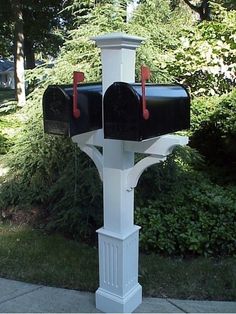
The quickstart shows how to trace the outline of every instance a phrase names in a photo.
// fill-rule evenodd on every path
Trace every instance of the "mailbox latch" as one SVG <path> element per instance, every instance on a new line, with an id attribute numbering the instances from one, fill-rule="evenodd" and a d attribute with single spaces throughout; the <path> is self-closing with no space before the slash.
<path id="1" fill-rule="evenodd" d="M 74 71 L 73 74 L 73 114 L 74 118 L 78 119 L 80 116 L 80 111 L 78 107 L 78 91 L 77 86 L 79 82 L 83 82 L 84 80 L 84 74 L 85 73 L 81 72 Z"/>
<path id="2" fill-rule="evenodd" d="M 141 75 L 142 93 L 142 102 L 143 118 L 146 120 L 148 120 L 150 115 L 148 109 L 146 107 L 146 102 L 145 87 L 146 81 L 150 79 L 150 70 L 149 68 L 145 66 L 141 66 Z"/>

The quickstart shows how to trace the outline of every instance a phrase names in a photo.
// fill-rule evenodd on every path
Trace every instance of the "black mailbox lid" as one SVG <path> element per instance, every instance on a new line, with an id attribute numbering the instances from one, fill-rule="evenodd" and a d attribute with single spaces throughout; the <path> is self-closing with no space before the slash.
<path id="1" fill-rule="evenodd" d="M 145 89 L 147 109 L 149 110 L 150 116 L 148 120 L 144 120 L 142 113 L 142 89 L 141 84 L 130 84 L 122 82 L 114 82 L 107 90 L 104 96 L 104 134 L 105 138 L 139 141 L 158 136 L 190 128 L 190 97 L 188 91 L 184 86 L 180 85 L 151 84 L 147 84 Z"/>
<path id="2" fill-rule="evenodd" d="M 43 97 L 43 106 L 44 128 L 45 132 L 48 133 L 62 135 L 71 136 L 102 128 L 102 83 L 89 83 L 79 85 L 78 90 L 78 106 L 81 114 L 79 118 L 76 120 L 73 116 L 73 85 L 49 85 L 45 91 Z"/>

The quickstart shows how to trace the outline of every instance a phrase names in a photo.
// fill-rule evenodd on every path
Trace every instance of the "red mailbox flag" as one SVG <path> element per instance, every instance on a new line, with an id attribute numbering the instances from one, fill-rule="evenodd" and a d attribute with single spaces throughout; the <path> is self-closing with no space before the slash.
<path id="1" fill-rule="evenodd" d="M 78 104 L 78 93 L 77 86 L 79 82 L 83 82 L 84 80 L 84 74 L 85 73 L 81 72 L 74 71 L 73 74 L 73 114 L 74 118 L 78 119 L 80 116 L 80 111 L 77 104 Z"/>
<path id="2" fill-rule="evenodd" d="M 141 74 L 142 92 L 142 102 L 143 114 L 143 118 L 146 120 L 148 120 L 150 115 L 148 109 L 146 108 L 146 104 L 145 87 L 146 81 L 150 79 L 150 74 L 151 76 L 150 70 L 149 68 L 145 66 L 141 66 Z"/>

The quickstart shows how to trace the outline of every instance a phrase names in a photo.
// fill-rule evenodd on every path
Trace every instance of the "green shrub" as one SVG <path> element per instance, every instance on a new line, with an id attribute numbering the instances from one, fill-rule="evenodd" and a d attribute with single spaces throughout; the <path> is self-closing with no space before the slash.
<path id="1" fill-rule="evenodd" d="M 236 162 L 236 88 L 230 94 L 219 97 L 208 99 L 197 99 L 193 102 L 192 111 L 193 112 L 192 131 L 190 145 L 198 150 L 205 156 L 207 161 L 219 165 L 227 165 L 228 167 L 235 166 Z"/>
<path id="2" fill-rule="evenodd" d="M 168 158 L 170 159 L 162 165 L 156 166 L 148 171 L 142 178 L 138 188 L 137 199 L 137 206 L 135 214 L 136 218 L 136 223 L 142 227 L 140 238 L 141 248 L 146 251 L 160 253 L 170 255 L 187 255 L 191 254 L 210 255 L 232 255 L 236 253 L 236 241 L 235 237 L 236 227 L 235 223 L 236 219 L 236 194 L 231 190 L 225 189 L 212 183 L 203 173 L 194 170 L 184 164 L 180 159 L 174 163 L 172 158 Z"/>
<path id="3" fill-rule="evenodd" d="M 137 73 L 141 64 L 153 65 L 152 81 L 166 81 L 171 77 L 165 67 L 165 55 L 170 59 L 179 43 L 177 39 L 179 35 L 175 33 L 175 27 L 180 21 L 175 19 L 175 14 L 168 11 L 163 20 L 159 22 L 158 11 L 150 11 L 154 16 L 148 16 L 144 29 L 141 15 L 146 9 L 142 6 L 132 22 L 128 24 L 124 22 L 123 13 L 118 11 L 114 13 L 111 4 L 99 6 L 82 18 L 86 20 L 78 29 L 71 31 L 70 36 L 63 46 L 54 68 L 41 67 L 29 73 L 29 81 L 39 86 L 28 96 L 27 105 L 24 111 L 26 119 L 23 129 L 15 141 L 15 145 L 8 154 L 8 164 L 11 169 L 10 175 L 1 187 L 0 196 L 0 209 L 14 206 L 23 208 L 36 205 L 42 209 L 42 226 L 48 230 L 56 230 L 78 239 L 89 241 L 94 240 L 95 230 L 102 225 L 102 193 L 101 184 L 94 166 L 90 160 L 72 144 L 70 140 L 62 137 L 45 135 L 42 126 L 42 94 L 48 84 L 72 83 L 72 71 L 83 70 L 88 81 L 93 81 L 101 79 L 101 67 L 99 51 L 89 39 L 92 36 L 107 32 L 127 30 L 138 35 L 149 38 L 138 52 Z M 235 199 L 232 190 L 225 190 L 213 184 L 203 175 L 193 170 L 193 163 L 199 165 L 200 159 L 198 154 L 189 149 L 184 149 L 181 154 L 169 159 L 166 163 L 149 169 L 142 177 L 136 193 L 136 222 L 142 226 L 141 243 L 142 249 L 172 254 L 235 254 L 235 224 Z M 196 102 L 193 130 L 194 135 L 201 127 L 202 120 L 208 113 L 203 103 L 199 107 Z M 170 50 L 162 52 L 159 47 L 167 46 Z M 155 1 L 148 1 L 152 6 Z M 161 24 L 163 28 L 160 33 Z"/>
<path id="4" fill-rule="evenodd" d="M 49 202 L 47 209 L 48 218 L 45 227 L 47 230 L 52 231 L 56 230 L 76 239 L 94 243 L 96 236 L 96 230 L 101 227 L 103 222 L 102 215 L 102 182 L 101 182 L 96 169 L 93 163 L 86 155 L 75 148 L 74 158 L 69 161 L 63 174 L 51 189 L 49 195 Z"/>
<path id="5" fill-rule="evenodd" d="M 8 116 L 9 112 L 1 110 L 3 108 L 0 108 L 0 155 L 6 154 L 10 147 L 11 147 L 13 143 L 13 139 L 16 128 L 20 127 L 19 126 L 19 123 L 16 122 L 14 117 L 13 116 L 10 120 Z"/>
<path id="6" fill-rule="evenodd" d="M 95 230 L 102 225 L 102 201 L 101 184 L 97 172 L 90 159 L 83 153 L 68 139 L 55 136 L 44 135 L 42 131 L 35 127 L 35 139 L 30 142 L 26 134 L 24 145 L 26 154 L 18 154 L 15 146 L 11 162 L 11 173 L 7 181 L 1 186 L 0 203 L 0 208 L 5 209 L 11 207 L 15 207 L 26 210 L 29 207 L 35 206 L 41 208 L 39 220 L 41 227 L 45 228 L 49 231 L 59 231 L 70 236 L 78 239 L 87 241 L 95 236 Z M 20 167 L 18 172 L 16 172 L 17 167 Z"/>
<path id="7" fill-rule="evenodd" d="M 27 103 L 23 112 L 26 120 L 21 133 L 15 140 L 14 146 L 10 151 L 7 157 L 11 172 L 5 183 L 1 186 L 0 199 L 1 208 L 12 206 L 25 207 L 36 205 L 44 208 L 49 223 L 47 228 L 60 230 L 75 235 L 87 224 L 83 221 L 96 221 L 101 225 L 98 215 L 99 211 L 95 212 L 95 208 L 102 208 L 101 197 L 95 195 L 101 195 L 101 186 L 91 162 L 67 139 L 44 134 L 42 126 L 42 94 L 48 84 L 67 84 L 72 83 L 72 74 L 74 70 L 80 70 L 85 72 L 86 81 L 94 81 L 101 80 L 101 69 L 100 52 L 89 37 L 109 32 L 118 31 L 124 31 L 138 33 L 142 36 L 150 35 L 144 27 L 140 28 L 136 26 L 142 24 L 140 17 L 128 24 L 124 19 L 124 11 L 122 7 L 115 6 L 109 2 L 105 3 L 88 9 L 79 20 L 79 28 L 71 31 L 70 35 L 64 44 L 53 68 L 42 66 L 27 72 L 27 79 L 29 83 L 35 86 L 35 90 L 27 97 Z M 139 56 L 139 64 L 156 56 L 160 49 L 152 44 L 151 40 L 147 40 L 146 48 Z M 163 33 L 168 33 L 163 22 L 158 20 L 161 16 L 152 11 L 154 17 L 150 18 L 150 23 L 153 39 L 160 31 L 158 27 L 154 27 L 155 23 L 163 24 Z M 171 29 L 171 23 L 175 23 L 176 16 L 169 14 L 164 22 L 168 22 L 168 29 Z M 169 36 L 167 40 L 169 45 L 174 44 L 175 39 Z M 158 40 L 162 42 L 164 35 Z M 91 210 L 91 217 L 87 216 Z M 176 29 L 172 28 L 173 34 Z M 87 174 L 91 171 L 91 176 Z"/>
<path id="8" fill-rule="evenodd" d="M 10 145 L 9 146 L 9 141 L 6 137 L 6 136 L 3 135 L 1 131 L 0 132 L 0 155 L 5 154 L 7 151 Z"/>

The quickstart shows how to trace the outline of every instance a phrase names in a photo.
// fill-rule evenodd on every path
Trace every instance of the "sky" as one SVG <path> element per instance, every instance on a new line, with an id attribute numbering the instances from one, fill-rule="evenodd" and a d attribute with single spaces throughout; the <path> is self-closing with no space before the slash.
<path id="1" fill-rule="evenodd" d="M 133 10 L 137 7 L 138 3 L 138 0 L 133 0 L 129 5 L 128 3 L 127 10 L 127 20 L 129 20 L 131 18 Z"/>

